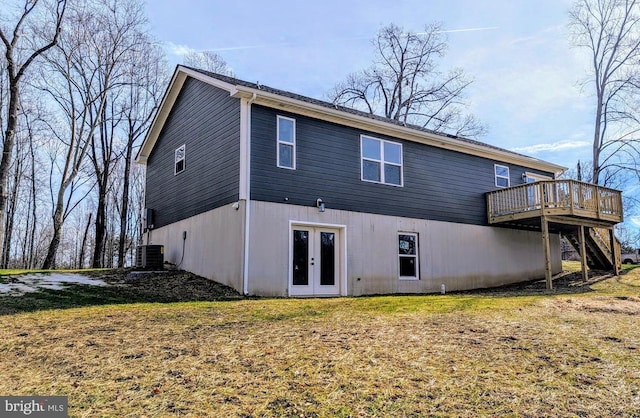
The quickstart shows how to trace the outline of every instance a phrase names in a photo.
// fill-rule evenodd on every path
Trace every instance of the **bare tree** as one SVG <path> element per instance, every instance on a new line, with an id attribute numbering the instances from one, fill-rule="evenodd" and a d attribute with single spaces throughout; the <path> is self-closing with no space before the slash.
<path id="1" fill-rule="evenodd" d="M 86 227 L 85 227 L 82 240 L 79 254 L 77 262 L 77 266 L 81 269 L 84 268 L 85 250 L 86 252 L 87 239 L 92 220 L 92 214 L 90 211 L 87 221 Z"/>
<path id="2" fill-rule="evenodd" d="M 122 192 L 119 210 L 120 222 L 118 245 L 118 267 L 124 267 L 129 233 L 134 231 L 129 231 L 131 188 L 131 166 L 134 148 L 138 144 L 150 125 L 151 119 L 160 103 L 163 91 L 169 76 L 163 54 L 161 49 L 149 43 L 149 47 L 140 55 L 132 57 L 131 64 L 131 81 L 126 87 L 122 97 L 122 115 L 124 120 L 123 127 L 126 133 L 126 143 L 124 151 L 124 164 L 122 178 Z"/>
<path id="3" fill-rule="evenodd" d="M 640 64 L 640 3 L 636 0 L 577 0 L 569 14 L 573 45 L 589 50 L 591 60 L 592 72 L 589 81 L 594 88 L 596 100 L 592 149 L 592 182 L 609 186 L 620 175 L 632 173 L 636 179 L 640 179 L 638 168 L 640 153 Z"/>
<path id="4" fill-rule="evenodd" d="M 29 207 L 30 211 L 27 215 L 27 219 L 24 238 L 24 244 L 23 267 L 28 269 L 35 267 L 34 257 L 35 239 L 37 224 L 37 196 L 36 173 L 36 156 L 34 144 L 34 139 L 31 133 L 33 129 L 27 114 L 26 115 L 26 126 L 30 133 L 29 136 L 29 153 L 31 165 L 29 180 L 30 187 L 29 192 Z"/>
<path id="5" fill-rule="evenodd" d="M 53 231 L 43 268 L 50 268 L 55 265 L 56 252 L 61 241 L 64 220 L 81 199 L 72 201 L 74 188 L 85 197 L 91 190 L 78 184 L 78 176 L 83 168 L 85 158 L 95 140 L 96 133 L 104 118 L 104 110 L 107 104 L 110 91 L 122 82 L 121 67 L 117 64 L 123 55 L 122 44 L 126 42 L 121 25 L 117 24 L 112 14 L 127 13 L 125 10 L 115 8 L 117 0 L 112 1 L 107 5 L 97 0 L 87 0 L 70 8 L 66 26 L 54 53 L 47 59 L 48 67 L 44 69 L 42 89 L 48 92 L 60 109 L 66 120 L 66 129 L 62 132 L 54 131 L 65 154 L 62 165 L 57 190 L 53 195 Z"/>
<path id="6" fill-rule="evenodd" d="M 224 59 L 220 55 L 213 51 L 193 51 L 184 56 L 184 62 L 185 65 L 220 74 L 232 76 L 234 75 L 232 70 Z"/>
<path id="7" fill-rule="evenodd" d="M 105 240 L 107 225 L 107 197 L 112 171 L 119 158 L 117 154 L 119 145 L 116 141 L 115 131 L 119 121 L 111 116 L 114 111 L 114 101 L 110 98 L 108 106 L 102 106 L 102 113 L 100 117 L 99 129 L 97 134 L 92 136 L 89 157 L 93 165 L 98 195 L 98 202 L 96 210 L 95 229 L 95 239 L 92 263 L 93 268 L 103 267 L 103 261 Z"/>
<path id="8" fill-rule="evenodd" d="M 369 113 L 383 116 L 405 124 L 413 124 L 438 131 L 453 131 L 456 135 L 469 136 L 479 136 L 485 132 L 485 128 L 471 115 L 464 115 L 465 100 L 464 92 L 471 82 L 465 75 L 462 69 L 455 69 L 443 74 L 438 67 L 438 60 L 443 57 L 447 49 L 447 40 L 439 24 L 426 25 L 424 32 L 418 33 L 405 32 L 402 28 L 392 24 L 381 29 L 374 41 L 375 53 L 374 63 L 367 69 L 349 75 L 345 81 L 337 85 L 329 95 L 330 99 L 336 104 L 352 107 Z"/>
<path id="9" fill-rule="evenodd" d="M 4 143 L 6 131 L 1 128 L 5 126 L 6 116 L 5 116 L 7 108 L 6 104 L 8 103 L 7 99 L 8 93 L 8 88 L 7 84 L 8 78 L 6 75 L 7 69 L 6 71 L 5 57 L 0 55 L 0 140 Z"/>
<path id="10" fill-rule="evenodd" d="M 104 250 L 107 227 L 107 197 L 112 170 L 119 158 L 115 131 L 119 122 L 117 103 L 118 89 L 114 86 L 102 85 L 105 102 L 95 102 L 93 111 L 99 118 L 97 134 L 92 137 L 89 157 L 93 165 L 98 195 L 97 207 L 95 213 L 95 228 L 92 267 L 102 267 L 104 260 Z M 116 78 L 124 65 L 122 58 L 127 57 L 129 49 L 135 46 L 137 33 L 132 33 L 143 19 L 139 7 L 135 7 L 133 2 L 125 1 L 121 2 L 115 1 L 104 5 L 105 10 L 95 10 L 91 17 L 96 19 L 92 26 L 101 27 L 108 27 L 103 35 L 96 39 L 97 47 L 102 50 L 102 65 L 94 69 L 99 73 L 112 74 L 112 79 Z M 101 75 L 101 79 L 107 79 Z"/>
<path id="11" fill-rule="evenodd" d="M 89 155 L 94 167 L 97 184 L 98 198 L 95 221 L 95 241 L 92 267 L 100 267 L 113 264 L 113 257 L 107 257 L 105 250 L 112 252 L 112 248 L 107 248 L 108 240 L 115 236 L 115 228 L 108 216 L 109 195 L 114 182 L 113 175 L 121 175 L 115 171 L 120 158 L 131 158 L 133 144 L 144 132 L 152 114 L 151 109 L 145 108 L 145 103 L 138 103 L 137 100 L 147 100 L 142 91 L 136 92 L 137 98 L 130 97 L 133 91 L 146 89 L 145 84 L 153 83 L 148 74 L 157 75 L 152 71 L 164 62 L 152 41 L 144 32 L 146 22 L 143 12 L 143 4 L 138 0 L 113 0 L 103 6 L 105 20 L 102 24 L 109 28 L 108 42 L 101 46 L 104 50 L 104 68 L 100 71 L 111 72 L 112 84 L 109 88 L 107 105 L 102 108 L 101 123 L 97 134 L 94 138 Z"/>
<path id="12" fill-rule="evenodd" d="M 43 112 L 42 104 L 38 100 L 31 89 L 24 89 L 20 99 L 19 128 L 16 133 L 12 168 L 13 175 L 8 179 L 7 186 L 8 196 L 5 220 L 5 238 L 3 249 L 2 263 L 6 268 L 10 265 L 21 268 L 31 268 L 36 246 L 36 232 L 39 221 L 38 210 L 40 209 L 38 191 L 42 190 L 43 170 L 36 151 L 41 145 L 43 136 L 46 135 L 45 126 L 42 122 Z"/>
<path id="13" fill-rule="evenodd" d="M 17 145 L 15 150 L 15 154 L 12 163 L 12 175 L 7 182 L 7 200 L 8 204 L 6 208 L 5 221 L 4 227 L 6 232 L 4 237 L 2 258 L 0 264 L 0 268 L 5 269 L 9 267 L 11 256 L 11 248 L 13 229 L 15 223 L 19 194 L 26 164 L 26 156 L 22 147 L 21 141 L 16 141 Z"/>
<path id="14" fill-rule="evenodd" d="M 21 84 L 22 79 L 29 66 L 40 56 L 56 45 L 58 40 L 67 2 L 63 0 L 55 1 L 54 12 L 50 22 L 40 20 L 46 13 L 38 14 L 34 12 L 39 3 L 45 3 L 38 0 L 25 0 L 12 30 L 0 25 L 0 39 L 4 47 L 6 73 L 8 78 L 9 94 L 6 114 L 7 120 L 3 143 L 3 150 L 0 162 L 0 244 L 4 241 L 5 229 L 3 220 L 6 214 L 7 199 L 6 188 L 7 179 L 12 161 L 13 149 L 18 122 L 19 103 Z M 37 39 L 42 39 L 42 45 L 36 45 Z M 2 8 L 7 11 L 6 5 Z"/>

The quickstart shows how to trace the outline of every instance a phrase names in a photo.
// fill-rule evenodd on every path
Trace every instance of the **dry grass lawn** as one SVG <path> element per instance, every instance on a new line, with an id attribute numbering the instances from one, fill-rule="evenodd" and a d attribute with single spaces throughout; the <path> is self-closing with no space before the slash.
<path id="1" fill-rule="evenodd" d="M 466 294 L 325 299 L 273 299 L 155 304 L 149 303 L 96 306 L 73 309 L 45 310 L 0 316 L 0 395 L 69 395 L 70 416 L 159 417 L 167 416 L 224 417 L 295 416 L 301 417 L 366 416 L 529 416 L 640 416 L 640 268 L 620 277 L 593 284 L 590 292 L 571 294 L 516 295 Z"/>

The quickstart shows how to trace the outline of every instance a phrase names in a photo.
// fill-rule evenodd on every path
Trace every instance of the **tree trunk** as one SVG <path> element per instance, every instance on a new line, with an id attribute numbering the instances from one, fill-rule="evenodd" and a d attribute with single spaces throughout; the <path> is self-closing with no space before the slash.
<path id="1" fill-rule="evenodd" d="M 79 258 L 79 262 L 78 264 L 80 269 L 84 269 L 84 263 L 86 244 L 88 233 L 91 223 L 93 213 L 90 213 L 89 216 L 84 232 L 82 242 L 81 250 Z"/>
<path id="2" fill-rule="evenodd" d="M 105 240 L 106 244 L 104 253 L 105 255 L 103 265 L 108 268 L 113 268 L 114 252 L 114 235 L 113 227 L 110 227 Z M 113 226 L 113 223 L 110 224 Z"/>
<path id="3" fill-rule="evenodd" d="M 123 269 L 125 262 L 125 244 L 128 233 L 127 226 L 127 221 L 129 206 L 130 170 L 133 144 L 131 140 L 132 133 L 130 133 L 126 151 L 123 183 L 122 200 L 120 216 L 120 232 L 118 244 L 118 267 Z"/>
<path id="4" fill-rule="evenodd" d="M 112 144 L 109 140 L 109 135 L 113 136 L 113 129 L 109 132 L 107 125 L 108 119 L 107 115 L 106 94 L 102 106 L 96 114 L 100 116 L 99 133 L 100 147 L 96 142 L 96 138 L 93 137 L 91 143 L 91 159 L 93 164 L 97 182 L 98 194 L 98 204 L 96 212 L 95 227 L 95 234 L 94 238 L 95 242 L 92 265 L 93 268 L 100 268 L 104 267 L 105 253 L 105 247 L 107 235 L 107 195 L 108 191 L 110 171 Z"/>
<path id="5" fill-rule="evenodd" d="M 28 202 L 28 207 L 26 213 L 26 223 L 24 231 L 24 235 L 22 241 L 22 254 L 20 267 L 24 269 L 29 269 L 28 263 L 29 233 L 31 226 L 31 210 L 32 200 L 30 195 Z"/>
<path id="6" fill-rule="evenodd" d="M 95 235 L 94 240 L 95 242 L 93 255 L 92 268 L 99 268 L 103 267 L 103 260 L 105 244 L 106 232 L 106 181 L 105 177 L 107 177 L 105 167 L 105 172 L 98 181 L 98 204 L 96 212 L 95 227 Z"/>
<path id="7" fill-rule="evenodd" d="M 594 184 L 599 184 L 600 166 L 600 158 L 602 134 L 601 128 L 602 122 L 603 98 L 603 93 L 602 89 L 598 88 L 597 95 L 596 117 L 594 125 L 594 136 L 592 146 L 592 178 L 591 182 Z"/>
<path id="8" fill-rule="evenodd" d="M 49 245 L 46 257 L 42 265 L 42 269 L 55 269 L 56 254 L 61 240 L 61 235 L 63 223 L 63 215 L 64 209 L 63 207 L 64 197 L 59 195 L 53 218 L 53 236 Z"/>
<path id="9" fill-rule="evenodd" d="M 16 206 L 21 174 L 21 168 L 22 166 L 21 161 L 17 160 L 15 166 L 13 180 L 13 186 L 9 203 L 9 207 L 6 216 L 5 232 L 2 254 L 2 263 L 1 265 L 3 269 L 7 269 L 10 261 L 11 243 L 11 239 L 13 234 Z"/>
<path id="10" fill-rule="evenodd" d="M 15 215 L 15 187 L 12 192 L 12 197 L 9 201 L 9 206 L 6 212 L 6 217 L 4 226 L 6 233 L 4 237 L 2 248 L 2 255 L 1 259 L 0 268 L 4 269 L 8 269 L 9 262 L 10 258 L 11 244 L 11 237 Z"/>
<path id="11" fill-rule="evenodd" d="M 35 153 L 33 145 L 33 138 L 30 137 L 29 143 L 31 159 L 31 188 L 32 210 L 32 224 L 31 235 L 29 245 L 29 249 L 28 268 L 33 268 L 37 263 L 34 258 L 35 236 L 37 224 L 37 210 L 36 187 L 35 157 Z"/>
<path id="12" fill-rule="evenodd" d="M 19 89 L 18 80 L 14 78 L 10 71 L 9 78 L 9 83 L 10 89 L 8 110 L 7 119 L 7 126 L 4 139 L 2 157 L 0 161 L 0 246 L 0 254 L 4 254 L 4 238 L 6 234 L 5 223 L 7 204 L 7 192 L 6 194 L 8 176 L 11 162 L 17 124 L 18 105 Z"/>

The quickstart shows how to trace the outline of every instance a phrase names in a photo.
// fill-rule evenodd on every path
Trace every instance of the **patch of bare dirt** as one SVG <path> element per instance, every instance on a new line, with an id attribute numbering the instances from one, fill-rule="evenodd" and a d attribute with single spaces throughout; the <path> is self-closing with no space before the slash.
<path id="1" fill-rule="evenodd" d="M 182 301 L 235 299 L 243 297 L 235 289 L 182 270 L 146 271 L 137 271 L 130 269 L 111 269 L 113 270 L 93 271 L 82 274 L 90 277 L 101 280 L 111 285 L 119 286 L 131 292 L 142 294 L 148 298 L 158 297 L 158 301 Z M 581 272 L 564 272 L 553 277 L 553 290 L 546 290 L 546 280 L 541 279 L 492 288 L 467 291 L 462 293 L 485 294 L 491 296 L 522 296 L 544 294 L 567 294 L 592 292 L 591 285 L 613 277 L 610 272 L 591 270 L 588 274 L 588 280 L 583 280 Z"/>
<path id="2" fill-rule="evenodd" d="M 83 274 L 103 281 L 112 286 L 120 287 L 123 292 L 131 293 L 161 302 L 172 301 L 205 301 L 238 299 L 242 297 L 235 289 L 219 283 L 182 270 L 144 271 L 137 271 L 130 269 L 112 269 L 108 270 L 87 272 Z"/>
<path id="3" fill-rule="evenodd" d="M 583 280 L 581 272 L 563 272 L 553 277 L 553 289 L 549 290 L 546 287 L 546 279 L 541 279 L 492 288 L 474 290 L 469 292 L 476 294 L 486 294 L 492 296 L 521 296 L 545 294 L 567 294 L 592 292 L 591 285 L 613 277 L 612 273 L 604 271 L 594 270 L 588 271 L 588 280 Z"/>
<path id="4" fill-rule="evenodd" d="M 563 299 L 549 300 L 547 303 L 558 309 L 565 311 L 569 310 L 580 311 L 591 313 L 620 314 L 625 315 L 640 315 L 640 297 L 632 296 L 599 296 L 586 299 L 581 298 L 571 299 Z"/>

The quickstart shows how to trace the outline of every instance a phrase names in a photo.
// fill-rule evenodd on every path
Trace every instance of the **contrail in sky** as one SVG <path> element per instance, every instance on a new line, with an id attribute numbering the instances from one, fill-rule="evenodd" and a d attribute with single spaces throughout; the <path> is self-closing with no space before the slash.
<path id="1" fill-rule="evenodd" d="M 438 31 L 435 33 L 449 33 L 468 32 L 478 31 L 495 30 L 500 28 L 496 26 L 495 26 L 491 27 L 483 27 L 475 28 L 455 29 Z M 420 32 L 422 33 L 417 33 L 418 35 L 427 34 L 424 32 Z"/>
<path id="2" fill-rule="evenodd" d="M 238 46 L 230 47 L 224 47 L 209 49 L 211 51 L 218 52 L 253 49 L 266 48 L 294 46 L 302 46 L 306 45 L 302 43 L 286 42 L 280 43 Z M 474 28 L 454 29 L 437 31 L 436 33 L 452 33 L 469 32 L 493 30 L 500 28 L 494 25 L 493 27 L 482 27 Z M 334 42 L 356 40 L 371 39 L 370 35 L 366 37 L 361 36 L 357 37 L 325 39 L 325 41 Z M 423 35 L 428 34 L 425 32 L 419 32 L 415 35 Z"/>

